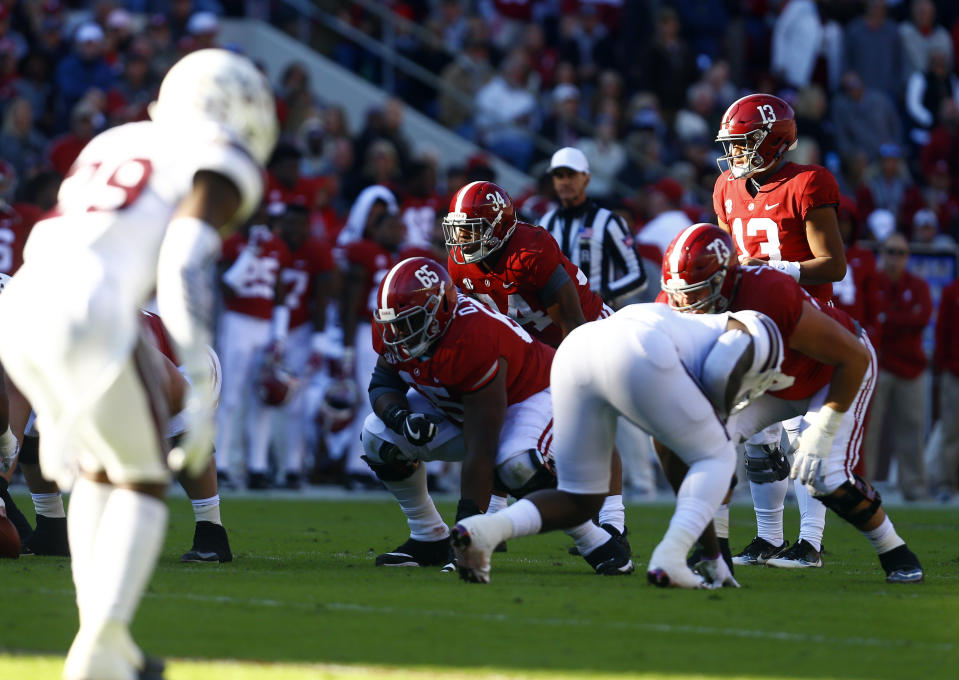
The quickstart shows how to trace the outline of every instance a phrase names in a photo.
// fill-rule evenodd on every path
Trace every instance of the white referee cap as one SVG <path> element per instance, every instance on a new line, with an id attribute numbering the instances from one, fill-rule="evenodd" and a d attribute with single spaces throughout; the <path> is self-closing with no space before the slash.
<path id="1" fill-rule="evenodd" d="M 575 171 L 589 174 L 589 163 L 584 153 L 578 149 L 573 147 L 564 147 L 555 152 L 552 157 L 547 172 L 552 173 L 555 169 L 562 168 L 569 168 Z"/>

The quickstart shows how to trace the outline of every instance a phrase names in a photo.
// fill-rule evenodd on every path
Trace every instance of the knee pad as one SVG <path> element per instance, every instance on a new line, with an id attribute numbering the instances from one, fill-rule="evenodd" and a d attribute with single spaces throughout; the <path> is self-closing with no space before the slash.
<path id="1" fill-rule="evenodd" d="M 746 443 L 745 448 L 745 454 L 744 458 L 747 478 L 750 482 L 759 483 L 771 483 L 786 479 L 790 470 L 790 466 L 783 452 L 777 444 L 754 445 Z"/>
<path id="2" fill-rule="evenodd" d="M 414 474 L 421 463 L 417 460 L 394 460 L 390 462 L 380 463 L 374 462 L 367 455 L 362 455 L 361 459 L 367 463 L 373 472 L 380 480 L 385 482 L 405 480 Z M 391 443 L 386 445 L 395 448 Z"/>
<path id="3" fill-rule="evenodd" d="M 556 475 L 550 461 L 545 460 L 537 449 L 529 449 L 500 464 L 496 467 L 494 485 L 507 491 L 516 498 L 521 498 L 528 494 L 538 490 L 556 487 L 557 483 Z"/>
<path id="4" fill-rule="evenodd" d="M 19 459 L 22 464 L 28 464 L 39 465 L 39 437 L 26 435 L 22 439 L 21 446 L 19 450 Z"/>
<path id="5" fill-rule="evenodd" d="M 832 510 L 845 520 L 857 528 L 866 525 L 875 515 L 881 506 L 881 497 L 878 491 L 874 488 L 864 479 L 854 474 L 854 479 L 843 483 L 840 487 L 826 495 L 816 497 L 828 508 Z"/>

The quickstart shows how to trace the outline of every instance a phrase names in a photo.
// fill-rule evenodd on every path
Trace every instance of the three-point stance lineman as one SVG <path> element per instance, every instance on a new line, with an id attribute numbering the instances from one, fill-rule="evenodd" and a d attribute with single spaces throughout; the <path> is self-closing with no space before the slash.
<path id="1" fill-rule="evenodd" d="M 425 258 L 409 258 L 392 267 L 378 289 L 373 342 L 380 357 L 371 378 L 369 392 L 374 412 L 364 422 L 363 439 L 367 462 L 400 503 L 409 524 L 411 538 L 395 550 L 377 557 L 378 566 L 413 566 L 446 565 L 450 560 L 447 528 L 427 493 L 425 468 L 419 461 L 462 460 L 461 497 L 457 514 L 460 518 L 487 511 L 493 486 L 520 498 L 535 490 L 556 486 L 552 457 L 553 424 L 549 385 L 553 349 L 534 339 L 513 320 L 457 292 L 447 271 L 438 262 Z M 605 530 L 591 523 L 586 515 L 578 522 L 567 525 L 580 553 L 597 572 L 610 575 L 631 573 L 634 567 L 624 546 Z M 605 488 L 599 497 L 601 503 L 609 488 L 609 458 Z"/>
<path id="2" fill-rule="evenodd" d="M 68 516 L 68 532 L 81 626 L 66 658 L 64 675 L 67 680 L 127 680 L 162 677 L 162 665 L 148 662 L 128 630 L 163 543 L 168 512 L 163 498 L 172 468 L 196 474 L 208 465 L 213 448 L 214 402 L 209 375 L 213 304 L 213 263 L 221 248 L 217 228 L 235 226 L 252 213 L 262 194 L 262 165 L 274 146 L 278 127 L 269 83 L 248 59 L 222 49 L 196 50 L 176 64 L 164 78 L 149 121 L 122 125 L 100 134 L 85 147 L 60 188 L 56 209 L 35 227 L 25 249 L 25 263 L 0 297 L 0 321 L 5 329 L 0 360 L 35 409 L 42 437 L 39 458 L 44 477 L 69 486 L 78 467 L 81 475 L 74 486 Z M 160 383 L 164 374 L 142 338 L 139 309 L 156 290 L 159 310 L 192 386 L 183 410 L 187 433 L 167 457 L 166 406 Z"/>
<path id="3" fill-rule="evenodd" d="M 724 419 L 734 405 L 760 394 L 775 376 L 782 357 L 782 342 L 773 325 L 763 315 L 751 312 L 715 317 L 691 317 L 675 313 L 659 304 L 630 305 L 607 319 L 577 327 L 558 348 L 551 372 L 558 487 L 529 496 L 499 513 L 461 519 L 452 532 L 459 573 L 465 580 L 489 582 L 491 550 L 502 540 L 572 526 L 591 516 L 598 508 L 609 485 L 611 457 L 618 416 L 623 415 L 677 453 L 690 467 L 678 492 L 676 509 L 666 534 L 649 559 L 648 578 L 657 585 L 695 588 L 737 585 L 720 555 L 710 556 L 707 581 L 686 566 L 686 554 L 709 523 L 725 494 L 735 467 L 735 447 L 725 430 Z"/>

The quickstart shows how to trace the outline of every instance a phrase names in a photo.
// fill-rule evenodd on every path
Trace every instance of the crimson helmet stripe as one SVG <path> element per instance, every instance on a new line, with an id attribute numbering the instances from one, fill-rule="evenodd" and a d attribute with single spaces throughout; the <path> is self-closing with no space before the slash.
<path id="1" fill-rule="evenodd" d="M 401 269 L 407 261 L 405 260 L 393 266 L 386 275 L 381 286 L 381 296 L 379 306 L 382 309 L 389 308 L 388 299 L 391 284 L 392 280 L 400 269 Z"/>
<path id="2" fill-rule="evenodd" d="M 462 205 L 464 198 L 473 186 L 484 183 L 481 179 L 477 181 L 474 181 L 464 186 L 456 195 L 456 200 L 453 212 L 463 212 Z"/>
<path id="3" fill-rule="evenodd" d="M 680 259 L 684 253 L 683 249 L 686 242 L 701 226 L 699 223 L 686 228 L 674 242 L 669 255 L 669 269 L 672 274 L 672 279 L 683 280 L 679 275 L 680 267 Z"/>

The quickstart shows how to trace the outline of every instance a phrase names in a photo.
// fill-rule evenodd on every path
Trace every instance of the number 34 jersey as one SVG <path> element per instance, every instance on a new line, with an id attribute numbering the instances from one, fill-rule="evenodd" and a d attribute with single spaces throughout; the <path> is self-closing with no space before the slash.
<path id="1" fill-rule="evenodd" d="M 373 326 L 373 344 L 375 349 L 405 382 L 422 394 L 455 423 L 462 424 L 464 414 L 462 400 L 463 395 L 478 391 L 492 381 L 499 373 L 499 358 L 506 361 L 507 405 L 517 404 L 549 387 L 551 363 L 556 350 L 534 339 L 513 320 L 463 295 L 459 295 L 456 312 L 445 333 L 433 346 L 429 354 L 414 359 L 403 359 L 385 349 L 378 327 Z"/>
<path id="2" fill-rule="evenodd" d="M 191 191 L 195 174 L 205 169 L 229 178 L 240 193 L 242 218 L 250 214 L 259 202 L 262 192 L 262 171 L 254 159 L 216 127 L 190 127 L 171 131 L 153 122 L 145 121 L 123 125 L 107 130 L 96 137 L 84 148 L 61 185 L 56 206 L 34 229 L 25 247 L 24 261 L 41 260 L 64 274 L 76 269 L 101 268 L 100 275 L 112 279 L 134 305 L 147 300 L 154 291 L 159 250 L 169 222 L 180 202 Z"/>
<path id="3" fill-rule="evenodd" d="M 555 348 L 562 341 L 562 330 L 548 314 L 547 308 L 552 302 L 559 286 L 570 278 L 576 286 L 585 320 L 594 321 L 603 315 L 604 305 L 600 296 L 590 289 L 586 275 L 562 253 L 553 237 L 543 228 L 518 221 L 514 232 L 503 248 L 487 258 L 492 268 L 487 272 L 478 263 L 458 264 L 449 258 L 447 268 L 458 287 L 486 304 L 513 319 L 534 337 Z"/>
<path id="4" fill-rule="evenodd" d="M 760 187 L 754 198 L 747 189 L 748 180 L 732 179 L 728 170 L 722 173 L 716 181 L 713 194 L 713 207 L 719 218 L 729 227 L 739 254 L 762 260 L 805 261 L 813 258 L 806 234 L 805 220 L 810 211 L 817 208 L 839 204 L 839 187 L 833 175 L 823 167 L 815 165 L 804 165 L 788 162 Z M 820 301 L 828 302 L 832 297 L 832 283 L 802 286 Z"/>

